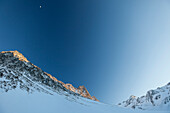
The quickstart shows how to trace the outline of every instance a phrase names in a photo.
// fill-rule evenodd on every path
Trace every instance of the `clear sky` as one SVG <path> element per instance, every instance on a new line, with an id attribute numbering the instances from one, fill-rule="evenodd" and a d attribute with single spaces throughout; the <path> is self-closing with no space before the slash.
<path id="1" fill-rule="evenodd" d="M 170 1 L 166 0 L 86 0 L 0 0 L 0 51 L 17 50 L 22 53 L 30 61 L 52 75 L 66 83 L 70 83 L 77 87 L 80 85 L 86 86 L 90 93 L 96 96 L 100 101 L 108 103 L 117 103 L 128 98 L 132 94 L 140 96 L 146 93 L 146 91 L 167 84 L 170 80 Z"/>

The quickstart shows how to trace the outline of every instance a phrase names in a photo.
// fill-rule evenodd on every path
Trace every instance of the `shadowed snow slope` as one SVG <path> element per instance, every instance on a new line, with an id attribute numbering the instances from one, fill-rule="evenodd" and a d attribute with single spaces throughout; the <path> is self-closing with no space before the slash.
<path id="1" fill-rule="evenodd" d="M 30 94 L 27 92 L 18 88 L 15 88 L 17 89 L 8 92 L 2 93 L 0 95 L 0 113 L 155 113 L 155 111 L 146 111 L 129 109 L 121 108 L 122 107 L 108 105 L 98 102 L 88 99 L 80 97 L 75 97 L 72 95 L 70 95 L 66 96 L 57 94 L 57 93 L 53 95 L 50 95 L 46 93 L 35 92 L 31 94 Z M 169 113 L 168 111 L 160 112 L 159 111 L 156 113 Z"/>
<path id="2" fill-rule="evenodd" d="M 23 55 L 16 51 L 12 51 L 8 52 L 1 52 L 0 55 L 0 113 L 141 113 L 154 113 L 156 112 L 128 109 L 122 107 L 114 106 L 109 105 L 98 102 L 96 98 L 91 96 L 90 95 L 85 87 L 81 86 L 75 89 L 71 84 L 65 84 L 50 75 L 28 61 Z M 163 113 L 169 113 L 169 111 L 164 111 Z"/>

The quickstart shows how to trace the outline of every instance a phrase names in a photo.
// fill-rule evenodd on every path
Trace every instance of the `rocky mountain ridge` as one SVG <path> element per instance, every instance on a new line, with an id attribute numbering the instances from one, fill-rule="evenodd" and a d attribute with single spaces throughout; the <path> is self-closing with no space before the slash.
<path id="1" fill-rule="evenodd" d="M 19 87 L 31 93 L 38 90 L 39 91 L 45 92 L 50 94 L 50 91 L 44 89 L 42 86 L 54 91 L 60 93 L 61 89 L 63 91 L 69 92 L 71 94 L 80 96 L 93 100 L 98 101 L 100 101 L 93 96 L 90 95 L 90 94 L 84 86 L 80 86 L 77 88 L 76 88 L 70 84 L 66 84 L 61 81 L 57 80 L 56 78 L 40 69 L 40 68 L 36 66 L 27 60 L 22 54 L 17 51 L 4 51 L 0 53 L 0 79 L 1 77 L 0 84 L 0 88 L 4 90 L 1 90 L 6 92 L 8 91 L 16 88 Z"/>
<path id="2" fill-rule="evenodd" d="M 146 94 L 146 95 L 139 97 L 133 96 L 133 95 L 129 97 L 129 99 L 118 104 L 119 106 L 131 108 L 135 109 L 150 110 L 154 110 L 154 109 L 156 110 L 161 108 L 163 110 L 168 110 L 166 109 L 170 110 L 170 81 L 168 84 L 162 87 L 158 87 L 157 89 L 153 90 L 149 90 Z"/>

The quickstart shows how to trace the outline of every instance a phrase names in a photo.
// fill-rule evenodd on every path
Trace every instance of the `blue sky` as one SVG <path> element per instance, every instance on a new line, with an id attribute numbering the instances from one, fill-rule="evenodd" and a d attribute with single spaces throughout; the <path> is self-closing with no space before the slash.
<path id="1" fill-rule="evenodd" d="M 139 1 L 135 0 L 86 0 L 82 1 L 78 0 L 30 0 L 26 1 L 20 0 L 0 0 L 0 51 L 17 50 L 22 53 L 34 64 L 66 83 L 70 83 L 77 87 L 80 85 L 85 85 L 91 94 L 96 96 L 101 101 L 108 103 L 117 103 L 128 98 L 132 94 L 139 96 L 146 93 L 146 91 L 168 83 L 170 79 L 170 20 L 170 2 L 167 0 L 143 0 Z M 40 5 L 43 7 L 40 9 Z"/>

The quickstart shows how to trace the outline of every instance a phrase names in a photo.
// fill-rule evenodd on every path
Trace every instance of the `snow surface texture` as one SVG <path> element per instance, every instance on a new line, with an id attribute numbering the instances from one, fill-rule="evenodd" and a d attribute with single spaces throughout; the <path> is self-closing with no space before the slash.
<path id="1" fill-rule="evenodd" d="M 168 84 L 162 87 L 158 87 L 157 89 L 148 91 L 146 95 L 141 97 L 137 97 L 132 95 L 128 100 L 124 101 L 121 103 L 119 103 L 120 106 L 133 108 L 134 109 L 151 110 L 169 111 L 170 111 L 170 81 Z"/>
<path id="2" fill-rule="evenodd" d="M 0 54 L 0 113 L 141 113 L 139 112 L 146 113 L 156 113 L 153 111 L 144 111 L 137 109 L 138 110 L 129 109 L 121 107 L 109 105 L 99 102 L 85 98 L 81 95 L 72 91 L 71 91 L 64 87 L 62 83 L 55 81 L 49 76 L 40 69 L 37 66 L 36 68 L 28 61 L 19 54 L 19 56 L 13 58 L 13 54 L 9 53 L 6 54 L 2 53 L 4 54 Z M 162 113 L 169 113 L 169 111 L 165 111 Z M 84 89 L 83 86 L 82 89 Z"/>
<path id="3" fill-rule="evenodd" d="M 31 94 L 25 91 L 20 89 L 21 88 L 15 88 L 17 89 L 11 91 L 0 94 L 0 113 L 155 113 L 155 111 L 145 111 L 129 109 L 121 108 L 117 106 L 114 106 L 108 105 L 98 102 L 89 99 L 83 98 L 81 97 L 77 98 L 72 95 L 68 94 L 70 96 L 69 97 L 62 95 L 57 94 L 51 95 L 45 93 L 35 92 Z M 160 112 L 159 111 L 156 113 L 169 113 L 168 111 Z"/>

